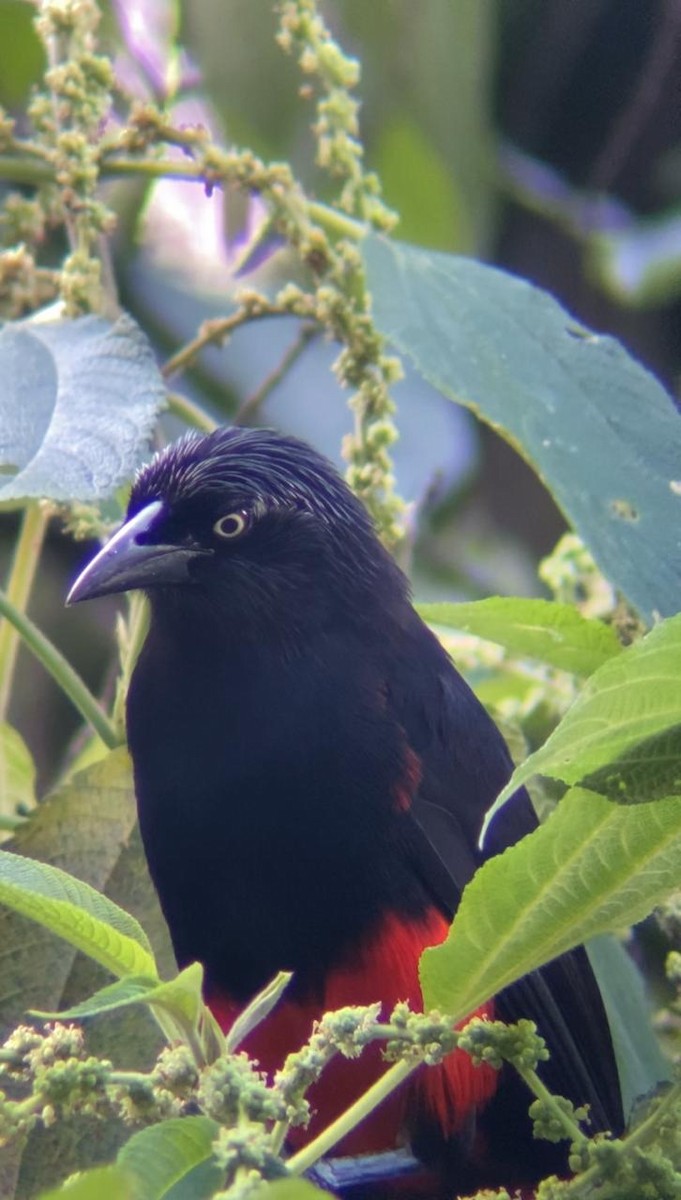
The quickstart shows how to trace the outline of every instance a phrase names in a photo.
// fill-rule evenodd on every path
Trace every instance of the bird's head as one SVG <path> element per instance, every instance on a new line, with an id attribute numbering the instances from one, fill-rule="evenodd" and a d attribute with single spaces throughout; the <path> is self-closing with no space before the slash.
<path id="1" fill-rule="evenodd" d="M 330 463 L 305 443 L 269 430 L 229 428 L 205 436 L 189 435 L 160 453 L 138 473 L 132 491 L 125 523 L 81 573 L 70 592 L 68 603 L 136 589 L 146 591 L 156 611 L 187 611 L 187 607 L 220 612 L 221 620 L 235 620 L 242 632 L 268 618 L 306 623 L 356 614 L 360 618 L 383 591 L 382 608 L 403 600 L 406 589 L 404 579 L 377 539 L 367 513 Z"/>

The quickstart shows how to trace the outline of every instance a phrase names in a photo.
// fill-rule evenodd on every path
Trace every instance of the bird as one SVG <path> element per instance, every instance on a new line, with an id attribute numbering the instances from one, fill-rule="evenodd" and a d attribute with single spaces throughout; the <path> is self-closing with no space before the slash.
<path id="1" fill-rule="evenodd" d="M 292 972 L 292 980 L 274 1012 L 246 1039 L 246 1048 L 270 1074 L 306 1041 L 323 1012 L 380 1001 L 386 1018 L 399 1001 L 423 1009 L 417 964 L 424 949 L 444 941 L 464 889 L 482 862 L 532 831 L 538 823 L 527 792 L 521 789 L 494 820 L 482 851 L 477 847 L 484 815 L 513 772 L 509 751 L 494 723 L 413 606 L 407 579 L 378 537 L 367 510 L 328 460 L 305 442 L 273 430 L 227 426 L 208 434 L 190 433 L 157 453 L 135 476 L 124 523 L 77 578 L 69 603 L 135 590 L 146 592 L 150 606 L 149 630 L 129 683 L 127 729 L 144 850 L 180 965 L 203 964 L 206 1001 L 224 1029 L 280 970 Z M 534 1141 L 527 1112 L 532 1096 L 512 1068 L 475 1067 L 461 1049 L 435 1067 L 425 1067 L 342 1141 L 335 1153 L 360 1156 L 406 1145 L 427 1173 L 429 1196 L 452 1196 L 480 1186 L 527 1186 L 550 1171 L 567 1172 L 567 1145 Z M 552 1055 L 540 1071 L 548 1088 L 588 1108 L 592 1131 L 622 1129 L 620 1084 L 604 1004 L 583 946 L 508 986 L 479 1010 L 480 1017 L 534 1020 Z M 314 1115 L 307 1131 L 292 1131 L 293 1150 L 345 1110 L 386 1068 L 376 1044 L 354 1061 L 335 1059 L 309 1093 Z"/>

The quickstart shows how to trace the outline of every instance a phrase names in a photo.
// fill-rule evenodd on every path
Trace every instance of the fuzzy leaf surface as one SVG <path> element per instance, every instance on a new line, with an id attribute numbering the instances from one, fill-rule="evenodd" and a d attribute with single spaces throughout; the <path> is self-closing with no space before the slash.
<path id="1" fill-rule="evenodd" d="M 154 422 L 165 401 L 164 385 L 146 337 L 131 318 L 124 314 L 114 323 L 94 315 L 66 321 L 7 323 L 0 331 L 0 468 L 6 480 L 0 486 L 0 502 L 40 497 L 61 501 L 100 501 L 107 498 L 135 472 L 147 445 Z"/>
<path id="2" fill-rule="evenodd" d="M 118 976 L 156 974 L 155 962 L 145 934 L 134 918 L 91 887 L 60 869 L 5 851 L 0 851 L 0 901 L 15 911 L 36 921 L 63 938 Z"/>
<path id="3" fill-rule="evenodd" d="M 615 805 L 598 794 L 575 788 L 565 796 L 547 822 L 500 855 L 483 864 L 466 888 L 446 942 L 423 953 L 420 970 L 426 1008 L 436 1008 L 460 1020 L 510 983 L 587 939 L 640 921 L 678 885 L 681 856 L 681 796 L 672 796 L 645 807 Z"/>
<path id="4" fill-rule="evenodd" d="M 466 632 L 501 645 L 514 655 L 536 658 L 554 667 L 584 676 L 589 675 L 622 650 L 613 628 L 598 620 L 587 619 L 570 605 L 546 600 L 496 596 L 465 603 L 433 603 L 417 605 L 420 615 L 428 623 Z"/>
<path id="5" fill-rule="evenodd" d="M 666 794 L 681 793 L 681 614 L 659 624 L 645 637 L 608 662 L 587 681 L 583 690 L 547 741 L 515 770 L 512 777 L 486 816 L 485 828 L 514 791 L 536 773 L 546 775 L 572 785 L 580 784 L 625 804 L 653 801 Z"/>

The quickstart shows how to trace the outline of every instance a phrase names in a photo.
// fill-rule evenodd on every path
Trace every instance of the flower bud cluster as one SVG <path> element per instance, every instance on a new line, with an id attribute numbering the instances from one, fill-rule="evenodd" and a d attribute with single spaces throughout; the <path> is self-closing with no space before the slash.
<path id="1" fill-rule="evenodd" d="M 431 1066 L 439 1064 L 445 1056 L 453 1051 L 459 1043 L 459 1034 L 453 1027 L 450 1020 L 435 1011 L 425 1014 L 412 1012 L 405 1002 L 395 1007 L 390 1020 L 390 1026 L 396 1036 L 387 1041 L 385 1052 L 389 1060 L 414 1059 L 424 1062 Z"/>
<path id="2" fill-rule="evenodd" d="M 534 1022 L 523 1018 L 513 1025 L 507 1025 L 502 1022 L 473 1018 L 458 1035 L 458 1045 L 467 1052 L 477 1064 L 485 1063 L 499 1070 L 505 1060 L 522 1071 L 535 1070 L 539 1062 L 548 1060 L 549 1055 L 545 1042 L 538 1034 Z"/>
<path id="3" fill-rule="evenodd" d="M 286 1104 L 273 1088 L 269 1087 L 264 1074 L 257 1069 L 257 1065 L 244 1053 L 222 1056 L 202 1071 L 196 1095 L 201 1110 L 213 1119 L 226 1126 L 235 1125 L 244 1117 L 253 1122 L 265 1122 L 286 1119 Z"/>
<path id="4" fill-rule="evenodd" d="M 100 139 L 102 123 L 109 114 L 114 77 L 110 60 L 95 53 L 95 33 L 100 17 L 99 7 L 94 0 L 43 0 L 36 22 L 36 29 L 45 47 L 49 64 L 44 80 L 46 90 L 35 95 L 28 113 L 41 138 L 42 149 L 48 152 L 54 171 L 54 183 L 46 190 L 53 193 L 46 203 L 53 209 L 60 209 L 72 250 L 61 269 L 61 295 L 67 313 L 74 316 L 102 307 L 101 265 L 96 252 L 97 238 L 112 231 L 115 221 L 113 212 L 97 198 L 100 169 Z"/>
<path id="5" fill-rule="evenodd" d="M 577 1108 L 565 1097 L 557 1095 L 552 1095 L 550 1104 L 540 1099 L 535 1100 L 530 1107 L 529 1114 L 533 1122 L 533 1132 L 535 1137 L 554 1142 L 565 1140 L 567 1136 L 565 1123 L 560 1120 L 560 1113 L 564 1114 L 573 1123 L 584 1121 L 588 1119 L 588 1106 Z"/>

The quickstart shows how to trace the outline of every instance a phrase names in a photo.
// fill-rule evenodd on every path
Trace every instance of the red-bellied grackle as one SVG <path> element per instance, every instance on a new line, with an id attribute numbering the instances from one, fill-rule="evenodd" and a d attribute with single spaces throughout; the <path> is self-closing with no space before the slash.
<path id="1" fill-rule="evenodd" d="M 508 778 L 511 766 L 507 748 L 491 720 L 411 605 L 406 579 L 380 543 L 364 508 L 325 459 L 301 441 L 263 430 L 225 429 L 206 436 L 189 435 L 155 457 L 134 482 L 126 523 L 86 568 L 72 589 L 72 601 L 143 588 L 151 603 L 150 629 L 130 684 L 127 714 L 141 829 L 148 861 L 181 966 L 197 959 L 205 966 L 207 1000 L 224 1026 L 281 968 L 295 972 L 285 998 L 247 1045 L 269 1071 L 307 1039 L 313 1020 L 329 1009 L 381 1000 L 386 1014 L 401 999 L 421 1008 L 417 966 L 423 948 L 443 940 L 461 894 L 483 857 L 476 848 L 483 815 Z M 564 1148 L 532 1141 L 527 1110 L 531 1096 L 511 1069 L 475 1068 L 461 1050 L 438 1067 L 420 1070 L 411 1083 L 358 1128 L 340 1149 L 350 1153 L 387 1149 L 404 1139 L 439 1175 L 445 1195 L 486 1184 L 532 1181 L 548 1170 L 566 1169 Z M 602 1001 L 583 949 L 577 949 L 508 988 L 483 1010 L 507 1020 L 531 1016 L 552 1052 L 542 1074 L 551 1089 L 589 1107 L 593 1129 L 622 1127 L 622 1111 L 616 1068 Z M 312 1092 L 315 1131 L 337 1115 L 384 1069 L 376 1045 L 355 1062 L 334 1061 Z M 528 797 L 522 790 L 494 821 L 484 855 L 498 853 L 537 824 Z"/>

